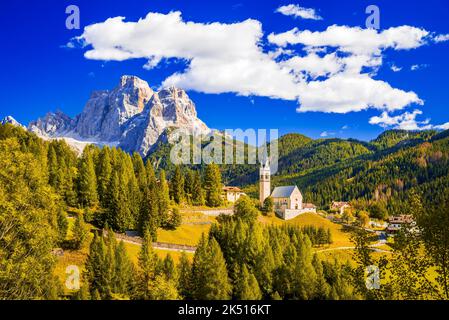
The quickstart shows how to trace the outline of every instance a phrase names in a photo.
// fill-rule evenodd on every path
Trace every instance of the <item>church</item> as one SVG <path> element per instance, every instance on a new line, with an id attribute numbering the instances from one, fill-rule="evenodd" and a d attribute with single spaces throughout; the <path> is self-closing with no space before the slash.
<path id="1" fill-rule="evenodd" d="M 276 187 L 271 193 L 271 171 L 269 162 L 267 161 L 260 166 L 259 199 L 262 206 L 266 198 L 271 197 L 273 200 L 275 213 L 281 218 L 285 220 L 290 220 L 305 212 L 312 212 L 309 208 L 311 204 L 303 204 L 303 197 L 297 186 L 284 186 Z"/>

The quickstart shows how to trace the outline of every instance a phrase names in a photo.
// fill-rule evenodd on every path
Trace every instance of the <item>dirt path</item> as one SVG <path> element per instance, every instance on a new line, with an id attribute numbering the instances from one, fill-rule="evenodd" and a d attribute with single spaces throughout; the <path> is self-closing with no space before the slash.
<path id="1" fill-rule="evenodd" d="M 195 253 L 196 249 L 196 247 L 192 246 L 182 245 L 167 243 L 155 242 L 157 243 L 153 243 L 153 248 L 156 249 L 171 251 L 180 252 Z M 142 240 L 141 238 L 137 238 L 133 239 L 129 237 L 125 237 L 119 234 L 116 234 L 116 238 L 125 242 L 128 243 L 140 246 L 142 246 Z"/>
<path id="2" fill-rule="evenodd" d="M 341 250 L 353 250 L 356 248 L 353 246 L 349 246 L 351 247 L 340 247 L 324 249 L 315 251 L 316 252 L 323 252 Z M 375 247 L 383 244 L 378 243 L 370 246 L 368 247 L 375 252 L 384 253 L 391 253 L 391 251 L 380 249 L 379 249 Z"/>
<path id="3" fill-rule="evenodd" d="M 220 214 L 229 215 L 233 215 L 233 210 L 232 208 L 230 209 L 203 209 L 205 210 L 197 209 L 191 209 L 193 210 L 185 209 L 181 209 L 180 212 L 183 213 L 199 213 L 203 214 L 207 216 L 211 216 L 216 217 L 220 215 Z"/>

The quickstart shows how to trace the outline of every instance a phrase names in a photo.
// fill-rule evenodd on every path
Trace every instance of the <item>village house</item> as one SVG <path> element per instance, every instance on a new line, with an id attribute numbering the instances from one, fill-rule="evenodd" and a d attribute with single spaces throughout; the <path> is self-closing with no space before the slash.
<path id="1" fill-rule="evenodd" d="M 221 190 L 223 191 L 222 196 L 223 199 L 229 202 L 233 203 L 237 201 L 241 196 L 245 195 L 245 194 L 240 188 L 231 186 L 226 186 Z"/>
<path id="2" fill-rule="evenodd" d="M 305 212 L 316 213 L 317 211 L 317 206 L 311 203 L 303 203 L 303 211 Z"/>
<path id="3" fill-rule="evenodd" d="M 407 224 L 413 226 L 415 225 L 415 223 L 412 216 L 410 215 L 401 215 L 397 216 L 393 216 L 389 218 L 389 222 L 388 226 L 386 230 L 389 234 L 394 234 L 398 232 L 403 226 Z"/>
<path id="4" fill-rule="evenodd" d="M 351 207 L 352 206 L 348 203 L 350 202 L 339 202 L 333 201 L 330 207 L 331 211 L 335 211 L 342 215 L 345 211 L 346 209 L 350 209 Z"/>
<path id="5" fill-rule="evenodd" d="M 273 192 L 271 192 L 271 172 L 268 160 L 266 163 L 261 165 L 260 171 L 259 192 L 260 202 L 262 206 L 266 198 L 270 197 L 273 199 L 274 209 L 275 213 L 281 218 L 285 220 L 289 220 L 294 218 L 301 214 L 308 212 L 312 212 L 316 213 L 316 206 L 309 203 L 303 203 L 303 197 L 297 186 L 281 186 L 274 188 Z"/>

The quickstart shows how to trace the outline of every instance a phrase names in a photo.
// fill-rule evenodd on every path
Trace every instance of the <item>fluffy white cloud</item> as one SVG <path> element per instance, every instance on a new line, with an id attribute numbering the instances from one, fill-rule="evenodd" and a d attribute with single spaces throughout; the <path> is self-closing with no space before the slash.
<path id="1" fill-rule="evenodd" d="M 402 109 L 411 103 L 424 104 L 414 92 L 405 92 L 401 90 L 392 88 L 388 83 L 382 81 L 374 80 L 366 74 L 353 75 L 351 74 L 341 73 L 322 81 L 311 81 L 301 86 L 298 112 L 317 111 L 323 112 L 346 113 L 353 111 L 361 111 L 370 108 L 393 111 Z"/>
<path id="2" fill-rule="evenodd" d="M 317 14 L 314 8 L 307 8 L 301 7 L 297 4 L 290 4 L 288 5 L 282 6 L 278 8 L 275 12 L 280 13 L 287 16 L 293 16 L 297 18 L 316 20 L 322 20 L 322 17 Z"/>
<path id="3" fill-rule="evenodd" d="M 390 48 L 397 50 L 403 50 L 416 48 L 426 43 L 426 37 L 430 34 L 426 30 L 410 26 L 393 27 L 380 32 L 374 29 L 363 29 L 359 27 L 354 27 L 333 25 L 329 27 L 324 31 L 320 31 L 300 30 L 296 28 L 286 32 L 277 34 L 272 33 L 268 36 L 268 40 L 272 43 L 282 47 L 300 44 L 311 47 L 331 47 L 338 48 L 338 51 L 357 54 L 378 54 L 383 50 Z"/>
<path id="4" fill-rule="evenodd" d="M 295 56 L 287 60 L 280 63 L 281 65 L 286 67 L 299 76 L 301 74 L 305 76 L 309 75 L 313 78 L 324 76 L 334 75 L 342 69 L 342 63 L 335 53 L 331 54 L 328 54 L 323 57 L 318 56 L 316 53 L 313 52 L 306 56 Z"/>
<path id="5" fill-rule="evenodd" d="M 372 117 L 369 121 L 370 124 L 379 125 L 385 128 L 389 127 L 393 127 L 397 129 L 408 130 L 414 130 L 412 131 L 430 129 L 433 127 L 429 124 L 430 120 L 429 119 L 422 121 L 417 121 L 416 118 L 417 116 L 422 114 L 422 110 L 415 110 L 412 112 L 406 112 L 400 115 L 396 116 L 391 116 L 386 112 L 384 112 L 379 116 Z"/>
<path id="6" fill-rule="evenodd" d="M 310 111 L 344 113 L 372 108 L 389 111 L 400 110 L 410 105 L 423 103 L 416 93 L 393 88 L 385 81 L 372 79 L 383 62 L 384 49 L 405 50 L 416 48 L 426 43 L 429 32 L 425 30 L 408 26 L 402 26 L 381 31 L 344 26 L 331 26 L 323 32 L 294 29 L 284 33 L 268 35 L 268 41 L 273 49 L 267 52 L 261 22 L 250 19 L 232 24 L 218 23 L 197 23 L 183 20 L 179 11 L 166 14 L 151 13 L 136 22 L 127 22 L 124 17 L 110 18 L 103 22 L 87 26 L 81 36 L 77 38 L 88 48 L 85 54 L 86 59 L 119 61 L 141 58 L 148 59 L 143 68 L 150 70 L 170 59 L 180 59 L 186 61 L 186 69 L 171 75 L 163 81 L 162 86 L 175 85 L 184 89 L 216 94 L 230 92 L 246 96 L 259 96 L 299 101 L 298 112 Z"/>
<path id="7" fill-rule="evenodd" d="M 434 125 L 430 124 L 430 119 L 419 121 L 416 119 L 418 115 L 422 115 L 424 113 L 420 110 L 415 110 L 412 112 L 406 112 L 402 114 L 395 116 L 389 116 L 388 112 L 384 112 L 379 116 L 372 117 L 369 121 L 369 123 L 374 125 L 378 125 L 384 128 L 392 127 L 396 129 L 409 130 L 415 131 L 422 130 L 436 129 L 439 130 L 449 130 L 449 122 L 441 125 Z"/>
<path id="8" fill-rule="evenodd" d="M 432 39 L 437 43 L 442 42 L 449 41 L 449 34 L 441 34 L 436 36 Z"/>
<path id="9" fill-rule="evenodd" d="M 162 58 L 176 58 L 188 61 L 188 66 L 186 70 L 172 75 L 163 82 L 163 86 L 174 85 L 187 89 L 210 93 L 234 92 L 243 95 L 257 95 L 290 100 L 295 100 L 297 96 L 297 87 L 293 77 L 288 70 L 283 68 L 268 54 L 264 53 L 259 43 L 263 34 L 260 22 L 250 19 L 242 22 L 231 24 L 212 23 L 206 24 L 182 21 L 181 12 L 172 12 L 168 14 L 151 13 L 137 22 L 126 22 L 123 17 L 111 18 L 102 23 L 87 26 L 79 39 L 93 47 L 85 53 L 85 58 L 99 60 L 114 60 L 119 61 L 135 58 L 145 58 L 149 60 L 144 67 L 150 70 L 159 64 Z"/>

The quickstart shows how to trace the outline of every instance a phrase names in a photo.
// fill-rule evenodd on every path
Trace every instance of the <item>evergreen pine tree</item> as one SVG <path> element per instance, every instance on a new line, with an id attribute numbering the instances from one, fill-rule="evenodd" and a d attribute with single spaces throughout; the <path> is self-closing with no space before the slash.
<path id="1" fill-rule="evenodd" d="M 97 186 L 95 170 L 93 159 L 92 155 L 89 148 L 86 148 L 84 151 L 79 163 L 78 189 L 78 197 L 81 207 L 92 207 L 96 205 L 98 200 L 97 190 Z"/>
<path id="2" fill-rule="evenodd" d="M 59 240 L 60 242 L 64 241 L 67 235 L 68 229 L 68 222 L 66 214 L 62 209 L 60 209 L 58 210 L 57 221 L 58 226 Z"/>
<path id="3" fill-rule="evenodd" d="M 262 298 L 262 294 L 258 284 L 257 280 L 253 274 L 249 271 L 245 264 L 243 264 L 240 269 L 239 275 L 236 281 L 236 283 L 234 288 L 235 296 L 237 300 L 259 300 Z"/>
<path id="4" fill-rule="evenodd" d="M 316 273 L 315 288 L 313 295 L 314 300 L 315 299 L 322 300 L 328 299 L 330 297 L 331 289 L 328 283 L 327 283 L 324 275 L 323 266 L 321 262 L 316 254 L 314 254 L 312 264 Z"/>
<path id="5" fill-rule="evenodd" d="M 86 269 L 85 274 L 89 287 L 91 296 L 93 300 L 104 299 L 111 299 L 111 286 L 110 267 L 108 259 L 108 253 L 102 236 L 95 234 L 94 238 L 91 243 L 89 254 L 85 266 Z"/>
<path id="6" fill-rule="evenodd" d="M 139 268 L 138 273 L 137 286 L 136 291 L 136 295 L 138 299 L 147 300 L 152 299 L 151 291 L 152 287 L 157 275 L 156 270 L 158 263 L 158 257 L 154 251 L 152 245 L 151 237 L 147 232 L 144 236 L 143 243 L 139 254 L 138 261 Z"/>
<path id="7" fill-rule="evenodd" d="M 74 248 L 78 249 L 82 248 L 86 241 L 89 233 L 87 226 L 84 221 L 84 217 L 82 213 L 78 213 L 77 217 L 75 221 L 73 232 L 73 240 Z"/>
<path id="8" fill-rule="evenodd" d="M 258 256 L 255 265 L 255 274 L 261 289 L 265 296 L 269 296 L 272 292 L 273 278 L 273 272 L 275 267 L 275 263 L 271 247 L 267 242 L 264 249 L 262 254 Z"/>
<path id="9" fill-rule="evenodd" d="M 312 298 L 315 291 L 316 281 L 317 276 L 312 264 L 313 257 L 312 252 L 312 246 L 309 237 L 305 236 L 299 240 L 298 247 L 298 252 L 297 257 L 295 262 L 294 271 L 295 277 L 293 283 L 293 296 L 298 299 L 304 300 L 308 300 Z"/>
<path id="10" fill-rule="evenodd" d="M 188 169 L 185 174 L 184 179 L 184 190 L 185 200 L 186 200 L 188 204 L 192 204 L 193 194 L 193 190 L 194 174 L 192 170 L 190 169 Z"/>
<path id="11" fill-rule="evenodd" d="M 181 296 L 182 297 L 186 299 L 190 298 L 191 296 L 191 271 L 192 267 L 188 257 L 186 253 L 182 252 L 179 262 L 177 266 L 178 282 L 178 291 Z"/>
<path id="12" fill-rule="evenodd" d="M 170 183 L 170 196 L 173 201 L 177 204 L 181 204 L 181 203 L 184 199 L 184 177 L 182 173 L 181 168 L 180 166 L 176 166 L 172 177 Z"/>
<path id="13" fill-rule="evenodd" d="M 194 257 L 192 269 L 192 294 L 194 299 L 205 300 L 225 300 L 230 299 L 232 288 L 229 279 L 225 261 L 220 247 L 215 239 L 207 240 L 204 234 L 203 234 Z"/>
<path id="14" fill-rule="evenodd" d="M 123 241 L 119 241 L 121 242 L 116 246 L 115 251 L 115 266 L 113 287 L 115 292 L 119 294 L 124 295 L 128 297 L 131 296 L 134 282 L 134 267 L 128 255 Z"/>
<path id="15" fill-rule="evenodd" d="M 190 186 L 192 197 L 192 204 L 196 206 L 200 206 L 204 205 L 204 199 L 202 187 L 201 182 L 201 177 L 199 172 L 194 170 L 193 175 L 191 188 Z"/>
<path id="16" fill-rule="evenodd" d="M 159 178 L 158 189 L 158 204 L 159 222 L 159 226 L 163 224 L 167 219 L 168 218 L 169 206 L 170 202 L 169 187 L 166 179 L 166 175 L 164 170 L 161 170 Z"/>
<path id="17" fill-rule="evenodd" d="M 163 227 L 169 230 L 174 230 L 180 226 L 182 222 L 182 217 L 178 208 L 173 208 L 172 211 L 167 220 L 164 224 Z"/>
<path id="18" fill-rule="evenodd" d="M 168 253 L 163 261 L 163 273 L 168 281 L 172 281 L 176 282 L 177 278 L 177 272 L 174 261 L 170 254 L 169 255 Z"/>
<path id="19" fill-rule="evenodd" d="M 97 167 L 98 187 L 98 192 L 100 203 L 103 208 L 108 208 L 108 193 L 109 193 L 108 189 L 110 185 L 110 181 L 112 177 L 112 168 L 110 156 L 110 150 L 108 146 L 106 146 L 100 151 L 99 158 Z"/>
<path id="20" fill-rule="evenodd" d="M 206 205 L 210 207 L 217 207 L 222 204 L 222 200 L 221 196 L 222 190 L 221 173 L 219 168 L 216 164 L 212 163 L 212 164 L 207 165 L 205 172 L 204 180 L 204 184 L 205 196 Z"/>
<path id="21" fill-rule="evenodd" d="M 54 187 L 56 191 L 57 190 L 58 190 L 59 185 L 58 176 L 58 161 L 55 149 L 54 149 L 53 145 L 50 145 L 48 153 L 48 166 L 49 182 L 50 186 Z"/>

